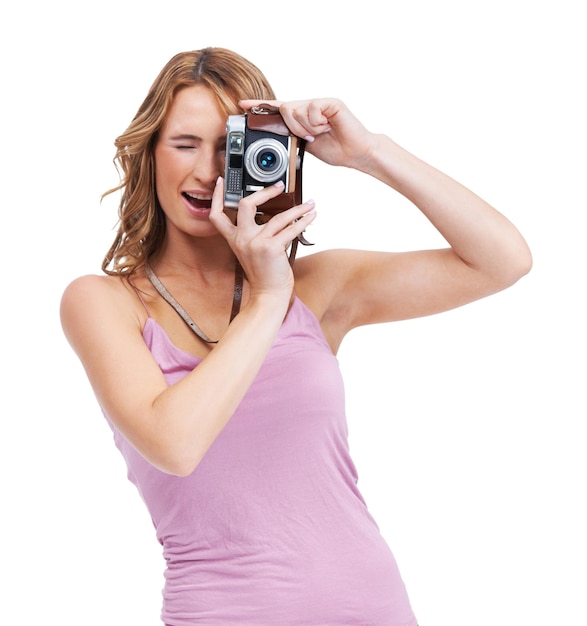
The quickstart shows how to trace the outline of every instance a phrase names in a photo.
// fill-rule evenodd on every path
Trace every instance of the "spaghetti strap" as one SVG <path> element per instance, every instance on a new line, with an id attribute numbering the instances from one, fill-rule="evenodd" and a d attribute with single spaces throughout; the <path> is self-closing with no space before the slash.
<path id="1" fill-rule="evenodd" d="M 150 312 L 142 296 L 140 291 L 136 286 L 131 279 L 128 279 L 129 284 L 131 285 L 140 301 L 143 305 L 147 314 L 147 317 L 150 318 Z"/>

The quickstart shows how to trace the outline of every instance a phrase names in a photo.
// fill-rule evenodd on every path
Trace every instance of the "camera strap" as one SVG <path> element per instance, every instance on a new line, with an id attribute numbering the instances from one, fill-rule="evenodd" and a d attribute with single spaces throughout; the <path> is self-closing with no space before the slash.
<path id="1" fill-rule="evenodd" d="M 178 314 L 192 331 L 195 334 L 203 341 L 210 344 L 217 344 L 218 340 L 211 340 L 197 325 L 181 305 L 169 292 L 154 272 L 149 263 L 147 261 L 144 266 L 147 277 L 151 283 L 163 298 Z M 229 324 L 239 312 L 241 304 L 243 287 L 244 273 L 240 264 L 237 259 L 235 262 L 235 280 L 234 285 L 232 309 Z"/>

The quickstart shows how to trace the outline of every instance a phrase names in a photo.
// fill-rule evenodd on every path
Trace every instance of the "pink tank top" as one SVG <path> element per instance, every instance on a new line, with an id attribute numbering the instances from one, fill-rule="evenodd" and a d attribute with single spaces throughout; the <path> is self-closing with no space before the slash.
<path id="1" fill-rule="evenodd" d="M 127 462 L 129 479 L 136 485 L 150 513 L 166 562 L 162 618 L 168 626 L 234 626 L 416 626 L 416 621 L 394 558 L 357 489 L 357 475 L 348 450 L 343 386 L 336 357 L 331 352 L 314 314 L 296 298 L 259 374 L 232 418 L 190 477 L 175 477 L 157 470 L 135 451 L 113 426 L 115 442 Z M 144 339 L 171 386 L 198 365 L 200 359 L 175 347 L 155 320 L 149 317 L 143 332 Z"/>

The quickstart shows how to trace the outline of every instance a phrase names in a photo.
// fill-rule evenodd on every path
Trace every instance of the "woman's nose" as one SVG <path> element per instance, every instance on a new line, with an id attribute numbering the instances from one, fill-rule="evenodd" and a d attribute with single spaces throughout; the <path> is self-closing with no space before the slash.
<path id="1" fill-rule="evenodd" d="M 224 160 L 223 155 L 220 155 L 216 149 L 214 152 L 202 151 L 201 153 L 201 157 L 195 167 L 194 175 L 204 184 L 209 185 L 213 185 L 219 176 L 223 175 L 224 167 Z"/>

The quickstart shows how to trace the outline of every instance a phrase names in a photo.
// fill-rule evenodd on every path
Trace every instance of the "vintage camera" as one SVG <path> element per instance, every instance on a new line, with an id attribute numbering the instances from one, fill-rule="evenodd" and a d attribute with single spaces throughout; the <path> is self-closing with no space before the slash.
<path id="1" fill-rule="evenodd" d="M 283 181 L 285 188 L 283 193 L 258 207 L 257 221 L 263 221 L 280 212 L 302 202 L 301 198 L 302 166 L 305 141 L 291 134 L 277 108 L 266 104 L 252 109 L 250 113 L 239 115 L 229 115 L 227 122 L 226 158 L 224 207 L 235 209 L 242 198 L 279 181 Z"/>

